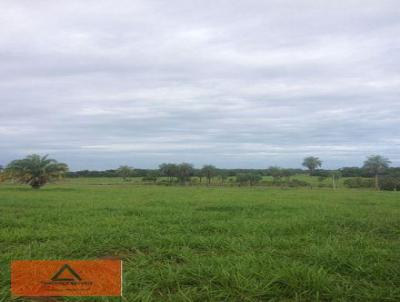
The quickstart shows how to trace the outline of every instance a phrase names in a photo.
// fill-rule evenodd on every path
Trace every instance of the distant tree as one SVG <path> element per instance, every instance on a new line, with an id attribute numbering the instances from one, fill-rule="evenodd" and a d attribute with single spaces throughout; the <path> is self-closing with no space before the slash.
<path id="1" fill-rule="evenodd" d="M 364 162 L 363 169 L 364 169 L 373 175 L 374 175 L 375 179 L 375 187 L 378 191 L 380 189 L 379 182 L 379 175 L 384 172 L 387 168 L 388 169 L 391 162 L 390 160 L 382 156 L 378 155 L 370 155 Z"/>
<path id="2" fill-rule="evenodd" d="M 248 183 L 248 174 L 242 173 L 238 173 L 236 176 L 236 181 L 239 185 L 239 186 L 243 184 Z"/>
<path id="3" fill-rule="evenodd" d="M 262 180 L 262 176 L 260 174 L 254 173 L 250 173 L 249 176 L 249 182 L 251 186 L 256 184 L 260 182 Z"/>
<path id="4" fill-rule="evenodd" d="M 282 169 L 281 173 L 282 177 L 285 177 L 287 181 L 290 181 L 290 179 L 294 174 L 292 170 L 290 169 Z"/>
<path id="5" fill-rule="evenodd" d="M 359 177 L 353 177 L 346 179 L 343 183 L 346 187 L 353 188 L 373 188 L 375 185 L 373 180 L 369 178 Z"/>
<path id="6" fill-rule="evenodd" d="M 164 176 L 168 177 L 170 183 L 171 183 L 173 178 L 178 176 L 178 167 L 176 164 L 170 163 L 164 163 L 160 165 L 159 164 L 159 169 L 162 176 Z"/>
<path id="7" fill-rule="evenodd" d="M 309 170 L 310 175 L 313 175 L 314 171 L 318 168 L 322 166 L 322 161 L 317 157 L 309 156 L 311 157 L 308 157 L 304 158 L 302 165 L 305 167 Z"/>
<path id="8" fill-rule="evenodd" d="M 198 177 L 200 183 L 201 185 L 204 176 L 202 170 L 200 169 L 194 169 L 194 173 L 193 175 L 197 177 Z"/>
<path id="9" fill-rule="evenodd" d="M 313 176 L 321 176 L 326 178 L 330 177 L 330 171 L 321 169 L 315 169 L 313 172 Z"/>
<path id="10" fill-rule="evenodd" d="M 142 181 L 146 181 L 156 183 L 158 178 L 158 172 L 153 170 L 151 170 L 147 172 L 146 177 L 145 175 L 142 179 Z"/>
<path id="11" fill-rule="evenodd" d="M 343 178 L 344 177 L 358 177 L 367 176 L 366 174 L 367 172 L 363 169 L 359 167 L 344 167 L 340 169 Z"/>
<path id="12" fill-rule="evenodd" d="M 124 182 L 125 181 L 130 177 L 132 177 L 134 174 L 134 168 L 131 167 L 126 165 L 122 165 L 124 166 L 120 166 L 117 170 L 118 175 L 123 178 Z"/>
<path id="13" fill-rule="evenodd" d="M 194 172 L 194 168 L 192 164 L 186 163 L 182 163 L 178 165 L 177 166 L 177 176 L 179 181 L 183 184 L 190 180 L 191 176 L 193 176 Z"/>
<path id="14" fill-rule="evenodd" d="M 395 177 L 400 179 L 400 167 L 393 167 L 386 170 L 388 171 L 385 171 L 385 174 L 387 174 L 392 177 Z"/>
<path id="15" fill-rule="evenodd" d="M 228 173 L 226 171 L 222 170 L 218 169 L 220 170 L 217 170 L 218 176 L 221 182 L 221 184 L 224 184 L 225 182 L 228 178 Z"/>
<path id="16" fill-rule="evenodd" d="M 62 177 L 68 170 L 68 166 L 64 163 L 60 163 L 53 159 L 49 159 L 47 155 L 42 157 L 41 155 L 34 154 L 26 157 L 27 158 L 12 161 L 5 169 L 8 176 L 9 177 L 16 180 L 21 183 L 28 184 L 33 188 L 38 189 L 44 185 L 48 182 L 54 179 L 58 179 Z"/>
<path id="17" fill-rule="evenodd" d="M 204 165 L 201 170 L 202 174 L 203 175 L 207 178 L 208 184 L 209 186 L 211 183 L 212 178 L 216 176 L 218 173 L 218 171 L 216 167 L 212 165 Z"/>
<path id="18" fill-rule="evenodd" d="M 261 181 L 262 177 L 260 174 L 254 173 L 241 173 L 237 175 L 237 182 L 240 184 L 244 184 L 246 183 L 252 186 L 256 184 Z"/>
<path id="19" fill-rule="evenodd" d="M 272 166 L 268 168 L 268 174 L 272 176 L 274 180 L 275 181 L 279 181 L 280 179 L 283 175 L 283 169 L 279 168 L 281 167 L 274 166 Z"/>

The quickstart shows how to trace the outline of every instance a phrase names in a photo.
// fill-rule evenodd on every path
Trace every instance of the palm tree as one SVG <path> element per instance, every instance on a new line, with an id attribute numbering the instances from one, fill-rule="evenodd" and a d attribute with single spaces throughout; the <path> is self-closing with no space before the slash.
<path id="1" fill-rule="evenodd" d="M 375 187 L 378 191 L 380 189 L 379 184 L 379 174 L 383 173 L 389 166 L 391 162 L 390 160 L 382 156 L 378 155 L 370 155 L 364 162 L 363 169 L 367 170 L 370 173 L 374 175 L 375 179 Z"/>
<path id="2" fill-rule="evenodd" d="M 49 159 L 48 155 L 42 156 L 34 154 L 26 157 L 25 159 L 15 160 L 8 164 L 5 170 L 8 176 L 9 177 L 16 180 L 21 183 L 28 184 L 33 188 L 38 189 L 44 185 L 51 180 L 60 178 L 68 171 L 68 167 L 65 163 L 60 163 L 53 159 Z"/>
<path id="3" fill-rule="evenodd" d="M 304 159 L 302 164 L 303 166 L 308 168 L 310 175 L 312 175 L 316 169 L 322 165 L 322 161 L 317 157 L 310 156 L 305 158 Z"/>

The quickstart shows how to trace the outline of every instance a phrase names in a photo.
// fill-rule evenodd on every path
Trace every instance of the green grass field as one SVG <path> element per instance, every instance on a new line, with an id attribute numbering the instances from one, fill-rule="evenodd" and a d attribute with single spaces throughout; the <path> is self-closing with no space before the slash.
<path id="1" fill-rule="evenodd" d="M 220 188 L 145 186 L 103 179 L 103 185 L 93 180 L 69 180 L 59 184 L 52 184 L 36 191 L 25 186 L 0 184 L 0 301 L 13 301 L 9 292 L 9 266 L 11 259 L 94 259 L 113 256 L 124 259 L 124 301 L 400 301 L 400 196 L 398 192 L 377 192 L 365 190 L 295 189 L 274 189 L 262 187 L 224 187 Z M 61 301 L 120 301 L 114 298 L 65 298 Z M 19 298 L 14 301 L 30 301 Z"/>

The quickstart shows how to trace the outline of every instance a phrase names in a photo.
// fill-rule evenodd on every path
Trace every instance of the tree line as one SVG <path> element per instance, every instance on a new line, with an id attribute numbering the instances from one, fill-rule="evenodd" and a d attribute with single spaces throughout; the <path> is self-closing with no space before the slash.
<path id="1" fill-rule="evenodd" d="M 390 160 L 380 155 L 369 156 L 364 162 L 363 167 L 347 167 L 336 170 L 322 170 L 322 161 L 317 157 L 312 156 L 304 158 L 302 165 L 307 170 L 299 169 L 286 169 L 276 166 L 272 166 L 266 169 L 220 169 L 212 165 L 205 165 L 199 169 L 188 163 L 161 163 L 157 169 L 138 169 L 125 165 L 115 169 L 100 171 L 81 170 L 72 172 L 65 163 L 60 163 L 54 159 L 34 154 L 22 159 L 12 161 L 4 168 L 0 165 L 0 180 L 11 179 L 18 182 L 28 184 L 33 188 L 39 188 L 48 182 L 63 177 L 121 177 L 125 180 L 135 177 L 141 177 L 143 181 L 156 182 L 162 176 L 168 184 L 187 184 L 194 176 L 202 183 L 211 185 L 213 179 L 218 179 L 222 185 L 228 178 L 234 178 L 239 185 L 254 185 L 260 182 L 264 176 L 271 176 L 274 184 L 284 182 L 290 186 L 301 185 L 300 181 L 291 179 L 292 175 L 307 173 L 311 176 L 317 176 L 321 182 L 329 177 L 332 181 L 332 186 L 335 190 L 340 177 L 351 177 L 356 178 L 348 182 L 348 187 L 363 187 L 371 186 L 371 183 L 360 178 L 373 178 L 373 185 L 377 190 L 381 189 L 383 180 L 383 188 L 400 189 L 400 168 L 390 168 Z"/>

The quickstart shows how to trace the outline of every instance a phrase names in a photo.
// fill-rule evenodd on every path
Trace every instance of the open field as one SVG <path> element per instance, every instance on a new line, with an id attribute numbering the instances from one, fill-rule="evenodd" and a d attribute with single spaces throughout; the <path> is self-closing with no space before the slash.
<path id="1" fill-rule="evenodd" d="M 365 190 L 293 189 L 274 189 L 262 187 L 215 187 L 172 187 L 123 184 L 117 179 L 103 179 L 105 186 L 93 180 L 73 179 L 36 190 L 17 185 L 0 185 L 0 301 L 13 301 L 9 294 L 9 262 L 18 259 L 92 259 L 114 256 L 124 259 L 124 301 L 400 301 L 400 196 L 398 192 L 378 192 Z M 112 298 L 66 298 L 62 301 L 120 301 Z"/>

